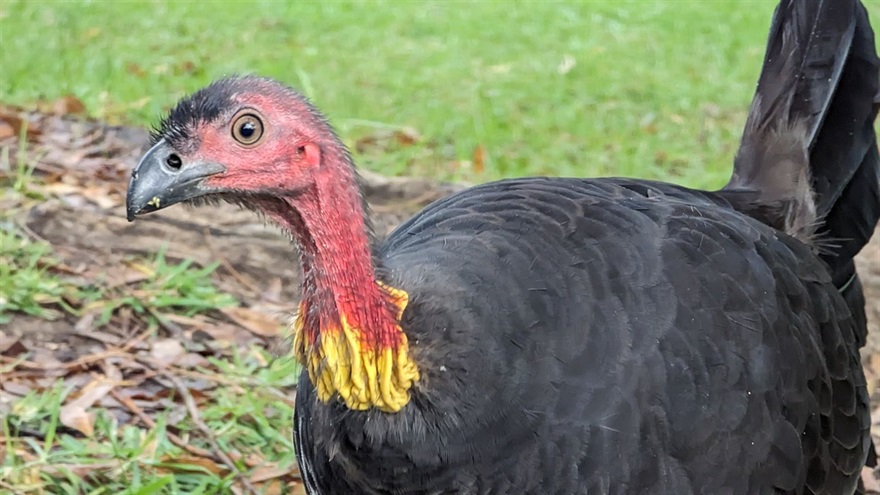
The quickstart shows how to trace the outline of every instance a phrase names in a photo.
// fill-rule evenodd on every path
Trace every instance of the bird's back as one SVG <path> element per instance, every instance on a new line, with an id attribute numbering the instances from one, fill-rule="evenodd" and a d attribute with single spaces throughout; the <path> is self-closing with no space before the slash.
<path id="1" fill-rule="evenodd" d="M 349 489 L 369 493 L 756 493 L 796 490 L 804 484 L 809 463 L 816 463 L 807 484 L 818 493 L 845 493 L 853 486 L 866 454 L 867 397 L 860 372 L 851 317 L 822 263 L 807 246 L 732 209 L 723 196 L 657 183 L 619 179 L 592 180 L 535 178 L 503 181 L 473 188 L 436 203 L 392 233 L 377 253 L 388 282 L 407 291 L 412 299 L 402 321 L 423 374 L 409 407 L 394 415 L 375 413 L 353 415 L 333 406 L 307 411 L 317 432 L 331 424 L 340 435 L 322 441 L 315 458 L 329 460 L 314 469 L 333 494 Z M 304 380 L 297 406 L 308 408 L 310 385 Z M 836 465 L 831 465 L 827 451 L 834 450 Z"/>

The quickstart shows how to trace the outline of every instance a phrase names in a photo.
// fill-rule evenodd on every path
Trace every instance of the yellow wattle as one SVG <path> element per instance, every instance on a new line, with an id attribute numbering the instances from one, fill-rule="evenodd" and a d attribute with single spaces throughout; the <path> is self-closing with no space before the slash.
<path id="1" fill-rule="evenodd" d="M 297 358 L 307 369 L 311 380 L 316 389 L 318 398 L 326 404 L 336 393 L 351 410 L 366 410 L 374 407 L 386 412 L 398 412 L 410 401 L 410 388 L 419 378 L 419 370 L 409 355 L 407 338 L 398 324 L 399 337 L 397 345 L 391 348 L 380 344 L 374 349 L 362 344 L 361 338 L 365 330 L 353 322 L 344 314 L 339 314 L 339 327 L 321 327 L 315 344 L 309 344 L 305 334 L 305 318 L 301 307 L 294 323 L 294 351 Z M 399 309 L 397 317 L 399 322 L 408 301 L 408 295 L 404 291 L 390 287 L 378 282 L 381 288 Z"/>

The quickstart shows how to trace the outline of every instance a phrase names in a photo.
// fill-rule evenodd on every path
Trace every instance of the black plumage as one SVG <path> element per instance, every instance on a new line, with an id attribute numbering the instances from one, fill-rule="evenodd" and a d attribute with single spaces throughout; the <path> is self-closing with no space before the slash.
<path id="1" fill-rule="evenodd" d="M 297 329 L 298 355 L 310 366 L 298 383 L 294 431 L 298 461 L 309 494 L 787 494 L 848 495 L 858 491 L 860 472 L 871 452 L 868 395 L 858 351 L 865 338 L 864 297 L 851 259 L 869 238 L 880 217 L 880 161 L 873 125 L 880 99 L 880 65 L 866 11 L 858 0 L 782 0 L 774 16 L 764 65 L 729 185 L 715 193 L 632 179 L 527 178 L 481 184 L 434 203 L 371 248 L 349 154 L 320 114 L 300 95 L 271 80 L 253 77 L 225 79 L 182 101 L 157 132 L 154 145 L 133 173 L 127 203 L 129 217 L 197 198 L 221 198 L 259 210 L 289 230 L 302 249 L 304 300 Z M 354 364 L 393 349 L 399 358 L 405 343 L 418 372 L 402 403 L 365 401 L 369 387 L 355 388 Z M 241 112 L 264 123 L 265 139 L 240 146 L 230 140 Z M 402 307 L 392 289 L 409 294 L 401 317 L 391 310 Z"/>
<path id="2" fill-rule="evenodd" d="M 803 244 L 735 211 L 720 197 L 663 184 L 622 180 L 526 179 L 489 184 L 437 203 L 397 230 L 378 252 L 388 282 L 408 291 L 413 299 L 403 321 L 424 375 L 409 407 L 394 415 L 379 412 L 351 413 L 342 405 L 316 405 L 308 379 L 301 379 L 296 400 L 301 457 L 309 458 L 318 493 L 732 493 L 771 493 L 774 488 L 802 494 L 805 482 L 816 493 L 850 493 L 867 454 L 868 400 L 856 350 L 853 319 L 831 282 L 827 267 Z"/>
<path id="3" fill-rule="evenodd" d="M 342 404 L 317 404 L 307 376 L 300 381 L 297 399 L 297 444 L 314 493 L 754 494 L 775 493 L 853 494 L 869 449 L 868 396 L 857 352 L 865 333 L 863 297 L 847 303 L 831 279 L 837 277 L 841 286 L 852 276 L 851 259 L 866 242 L 880 217 L 877 190 L 878 157 L 873 128 L 878 65 L 866 12 L 858 2 L 783 1 L 774 17 L 768 54 L 731 183 L 714 194 L 660 183 L 622 179 L 517 179 L 482 185 L 433 204 L 397 229 L 376 250 L 385 281 L 410 293 L 412 301 L 402 320 L 424 374 L 410 405 L 398 414 L 348 411 Z M 846 290 L 861 292 L 857 279 Z"/>

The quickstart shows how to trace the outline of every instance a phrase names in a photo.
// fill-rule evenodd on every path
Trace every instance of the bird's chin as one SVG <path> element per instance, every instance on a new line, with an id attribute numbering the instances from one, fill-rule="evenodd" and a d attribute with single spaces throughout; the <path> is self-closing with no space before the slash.
<path id="1" fill-rule="evenodd" d="M 304 193 L 304 189 L 291 191 L 255 192 L 240 190 L 230 190 L 198 196 L 187 200 L 185 204 L 196 207 L 207 206 L 215 206 L 222 203 L 226 203 L 269 215 L 273 213 L 288 213 L 292 208 L 291 203 Z"/>
<path id="2" fill-rule="evenodd" d="M 255 212 L 261 217 L 274 223 L 291 235 L 304 229 L 301 218 L 293 203 L 300 194 L 287 194 L 280 196 L 273 194 L 264 194 L 236 191 L 230 191 L 205 195 L 189 199 L 184 202 L 187 207 L 195 208 L 205 206 L 215 206 L 225 203 Z"/>

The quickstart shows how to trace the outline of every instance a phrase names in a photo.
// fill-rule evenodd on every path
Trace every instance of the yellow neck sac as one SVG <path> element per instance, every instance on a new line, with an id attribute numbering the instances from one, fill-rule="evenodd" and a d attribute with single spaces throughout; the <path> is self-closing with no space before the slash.
<path id="1" fill-rule="evenodd" d="M 299 361 L 307 368 L 311 381 L 316 388 L 318 398 L 325 403 L 330 401 L 336 393 L 351 410 L 366 410 L 374 407 L 385 412 L 398 412 L 410 401 L 410 388 L 419 378 L 419 370 L 409 355 L 407 338 L 399 324 L 395 324 L 399 334 L 395 345 L 377 344 L 365 344 L 363 337 L 369 329 L 363 328 L 344 314 L 339 314 L 339 326 L 321 327 L 314 342 L 310 342 L 305 333 L 305 316 L 302 305 L 294 323 L 294 351 Z M 408 301 L 406 292 L 380 284 L 380 288 L 399 309 L 397 320 L 401 317 Z"/>

